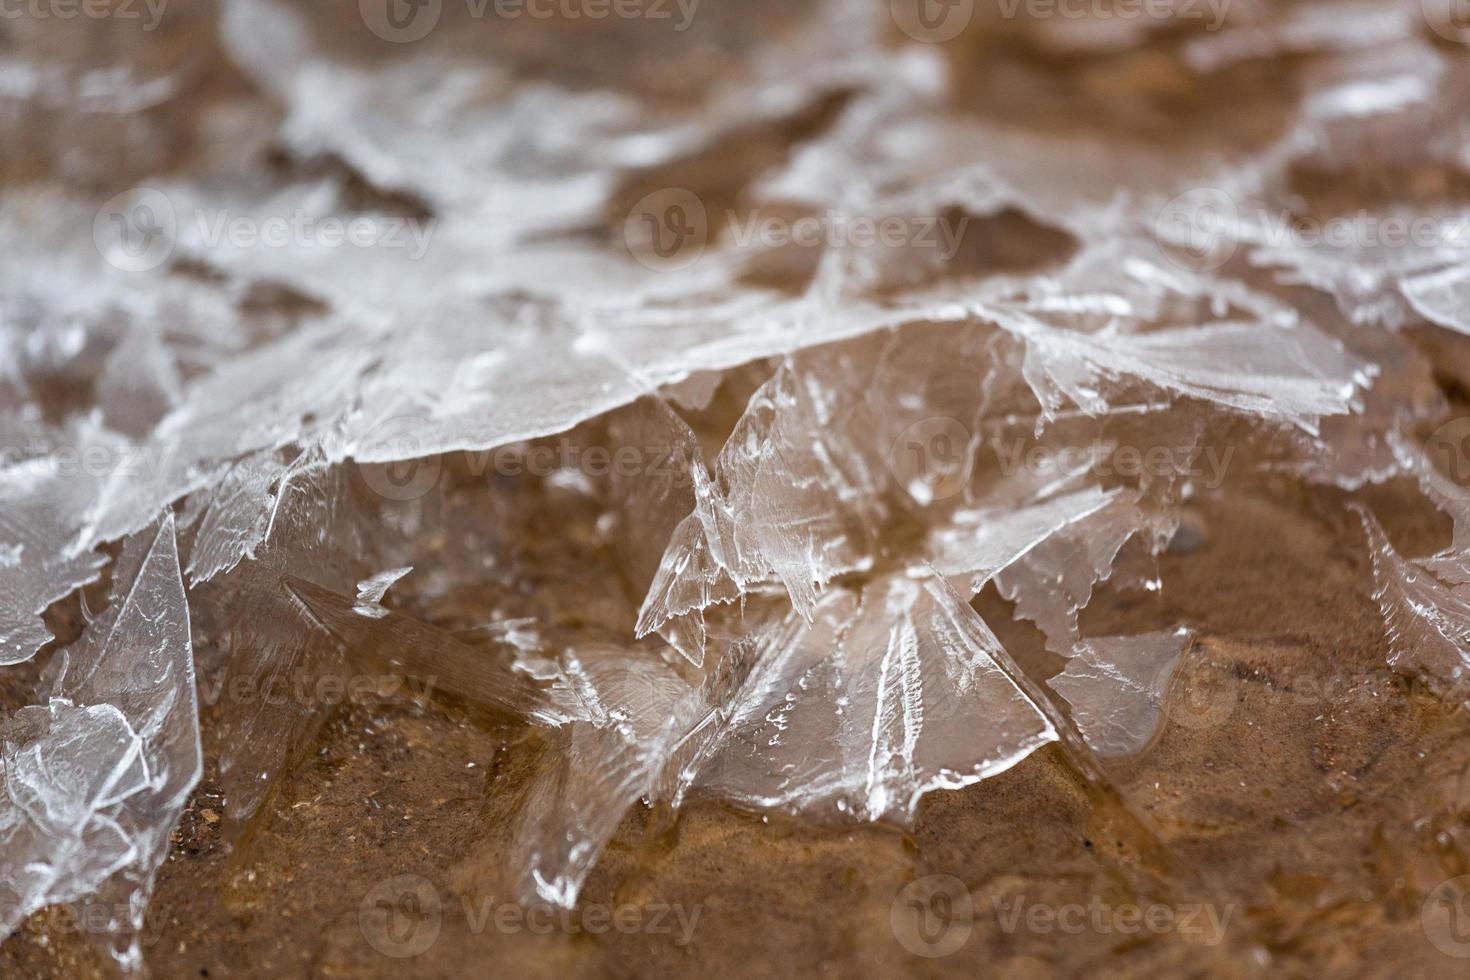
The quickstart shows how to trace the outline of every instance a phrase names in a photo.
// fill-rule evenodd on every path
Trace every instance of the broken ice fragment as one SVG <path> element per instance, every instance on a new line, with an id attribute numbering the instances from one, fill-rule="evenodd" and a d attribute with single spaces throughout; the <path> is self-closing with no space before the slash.
<path id="1" fill-rule="evenodd" d="M 967 509 L 957 511 L 950 520 L 932 531 L 927 546 L 929 559 L 937 571 L 949 577 L 964 594 L 975 595 L 994 577 L 1054 535 L 1065 534 L 1068 528 L 1090 518 L 1127 492 L 1120 488 L 1108 492 L 1096 487 L 1055 496 L 1026 506 Z"/>
<path id="2" fill-rule="evenodd" d="M 1235 410 L 1285 422 L 1314 433 L 1319 417 L 1349 412 L 1356 389 L 1367 384 L 1377 369 L 1349 355 L 1338 342 L 1305 324 L 1289 328 L 1236 323 L 1162 330 L 1144 334 L 1089 335 L 1049 328 L 1034 320 L 1006 318 L 1001 324 L 1026 343 L 1025 377 L 1044 408 L 1053 413 L 1069 402 L 1092 414 L 1108 408 L 1106 388 L 1122 379 L 1134 379 L 1177 394 L 1215 402 Z"/>
<path id="3" fill-rule="evenodd" d="M 387 569 L 357 583 L 357 600 L 353 608 L 355 613 L 371 618 L 382 618 L 388 614 L 388 610 L 380 604 L 386 592 L 394 583 L 412 570 L 412 565 L 399 568 Z"/>
<path id="4" fill-rule="evenodd" d="M 859 599 L 838 589 L 823 597 L 809 630 L 795 621 L 781 625 L 735 699 L 717 748 L 697 784 L 749 805 L 817 814 L 844 812 L 871 820 L 909 821 L 921 796 L 932 789 L 957 789 L 1004 771 L 1058 735 L 1047 716 L 997 663 L 999 644 L 981 619 L 938 576 L 899 576 L 871 583 Z"/>
<path id="5" fill-rule="evenodd" d="M 1461 263 L 1444 269 L 1407 278 L 1400 283 L 1400 288 L 1415 310 L 1427 319 L 1444 327 L 1470 335 L 1470 264 Z"/>
<path id="6" fill-rule="evenodd" d="M 49 605 L 95 579 L 106 561 L 99 553 L 72 548 L 77 519 L 91 504 L 105 476 L 91 467 L 76 467 L 76 459 L 121 460 L 129 450 L 125 441 L 85 421 L 71 428 L 65 436 L 77 454 L 69 461 L 53 454 L 16 462 L 0 458 L 0 551 L 5 557 L 0 562 L 0 665 L 19 663 L 30 658 L 51 636 L 39 617 Z"/>
<path id="7" fill-rule="evenodd" d="M 678 741 L 708 706 L 699 693 L 662 661 L 605 645 L 568 650 L 560 661 L 560 703 L 572 708 L 578 718 L 548 736 L 551 754 L 530 788 L 511 844 L 516 895 L 524 903 L 548 902 L 566 907 L 573 906 L 582 885 L 629 806 L 650 791 Z"/>
<path id="8" fill-rule="evenodd" d="M 1016 604 L 1016 614 L 1035 623 L 1046 637 L 1048 649 L 1061 656 L 1070 656 L 1078 638 L 1078 613 L 1090 601 L 1094 585 L 1111 577 L 1118 554 L 1126 542 L 1147 526 L 1147 519 L 1139 508 L 1139 492 L 1125 489 L 1109 495 L 1102 505 L 1087 510 L 994 575 L 1000 594 Z"/>
<path id="9" fill-rule="evenodd" d="M 1180 631 L 1127 636 L 1089 638 L 1081 642 L 1065 670 L 1047 683 L 1071 705 L 1072 717 L 1088 746 L 1103 757 L 1132 755 L 1142 750 L 1155 734 L 1170 681 L 1188 636 Z"/>
<path id="10" fill-rule="evenodd" d="M 711 476 L 695 460 L 696 509 L 675 530 L 638 617 L 639 637 L 714 603 L 733 601 L 760 583 L 780 581 L 801 613 L 810 615 L 820 588 L 833 577 L 865 566 L 862 516 L 876 513 L 875 492 L 884 482 L 875 469 L 874 453 L 855 444 L 849 416 L 855 409 L 853 388 L 829 384 L 837 365 L 814 363 L 787 363 L 751 397 L 748 407 L 723 447 Z M 690 657 L 698 666 L 702 652 Z"/>
<path id="11" fill-rule="evenodd" d="M 47 703 L 22 709 L 0 729 L 4 744 L 4 766 L 0 778 L 0 933 L 10 933 L 24 916 L 47 904 L 83 898 L 104 885 L 126 900 L 104 926 L 103 936 L 124 968 L 137 967 L 141 955 L 137 938 L 155 873 L 164 855 L 171 831 L 201 773 L 202 764 L 189 618 L 170 515 L 155 533 L 131 538 L 118 561 L 111 605 L 90 624 L 78 642 L 60 653 L 59 667 Z"/>
<path id="12" fill-rule="evenodd" d="M 1400 557 L 1376 520 L 1366 509 L 1354 505 L 1364 526 L 1373 565 L 1375 588 L 1374 596 L 1381 609 L 1390 649 L 1388 661 L 1393 668 L 1418 676 L 1450 697 L 1463 698 L 1470 694 L 1470 606 L 1470 596 L 1464 586 L 1454 590 L 1439 582 L 1423 565 Z"/>

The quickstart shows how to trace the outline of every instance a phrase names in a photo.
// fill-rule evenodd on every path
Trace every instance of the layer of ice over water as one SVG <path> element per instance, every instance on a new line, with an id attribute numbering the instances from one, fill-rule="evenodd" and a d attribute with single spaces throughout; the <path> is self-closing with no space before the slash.
<path id="1" fill-rule="evenodd" d="M 537 762 L 506 849 L 508 886 L 521 899 L 571 905 L 629 809 L 643 800 L 675 808 L 702 796 L 819 819 L 912 822 L 925 793 L 980 783 L 1047 745 L 1108 758 L 1145 752 L 1162 729 L 1187 637 L 1171 624 L 1136 636 L 1099 635 L 1087 622 L 1097 594 L 1166 588 L 1159 556 L 1188 551 L 1180 507 L 1264 473 L 1346 493 L 1407 477 L 1454 521 L 1452 544 L 1431 557 L 1405 558 L 1361 508 L 1393 665 L 1461 698 L 1470 646 L 1470 498 L 1418 440 L 1447 413 L 1416 339 L 1470 333 L 1463 126 L 1470 74 L 1402 10 L 1314 5 L 1232 11 L 1221 29 L 1176 36 L 1113 23 L 1021 22 L 1027 56 L 967 45 L 996 26 L 983 16 L 957 45 L 912 44 L 887 10 L 832 2 L 782 12 L 704 7 L 688 33 L 570 31 L 537 40 L 514 25 L 451 21 L 419 42 L 386 45 L 317 4 L 232 0 L 101 45 L 87 24 L 50 35 L 29 19 L 0 44 L 0 115 L 20 136 L 0 156 L 0 665 L 22 664 L 53 639 L 46 612 L 110 572 L 114 597 L 74 645 L 56 652 L 37 702 L 4 721 L 0 932 L 47 903 L 126 894 L 134 918 L 111 931 L 123 962 L 171 827 L 200 771 L 196 668 L 231 820 L 257 819 L 327 717 L 324 705 L 262 695 L 358 670 L 407 679 L 413 701 L 465 700 L 534 747 Z M 1042 683 L 1018 666 L 971 603 L 982 592 L 1034 627 L 1060 669 Z M 608 451 L 609 465 L 558 458 L 554 437 L 572 430 Z M 1412 177 L 1409 195 L 1377 194 L 1377 171 Z M 202 75 L 239 73 L 204 97 Z"/>

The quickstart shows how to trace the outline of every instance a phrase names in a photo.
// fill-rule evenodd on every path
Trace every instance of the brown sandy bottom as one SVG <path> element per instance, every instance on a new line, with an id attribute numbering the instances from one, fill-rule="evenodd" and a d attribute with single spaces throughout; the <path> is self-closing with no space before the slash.
<path id="1" fill-rule="evenodd" d="M 1083 618 L 1086 633 L 1130 633 L 1184 621 L 1198 629 L 1155 739 L 1141 755 L 1109 768 L 1117 797 L 1089 782 L 1054 745 L 985 783 L 924 798 L 913 833 L 754 816 L 698 800 L 677 816 L 640 806 L 625 818 L 572 912 L 516 906 L 498 883 L 507 826 L 540 756 L 535 736 L 497 729 L 464 705 L 433 695 L 340 703 L 242 838 L 227 843 L 220 783 L 206 776 L 176 832 L 148 917 L 144 956 L 156 977 L 740 976 L 745 975 L 1464 976 L 1470 944 L 1438 886 L 1469 871 L 1466 816 L 1470 724 L 1465 711 L 1382 669 L 1387 652 L 1360 531 L 1339 497 L 1282 481 L 1197 500 L 1186 512 L 1185 532 L 1161 561 L 1163 594 L 1101 590 Z M 111 968 L 87 941 L 86 908 L 41 911 L 0 949 L 0 973 L 7 977 L 107 977 Z M 1410 486 L 1393 484 L 1371 494 L 1397 544 L 1418 554 L 1440 546 L 1449 529 Z M 1045 670 L 1041 639 L 991 591 L 975 602 L 1022 664 Z"/>

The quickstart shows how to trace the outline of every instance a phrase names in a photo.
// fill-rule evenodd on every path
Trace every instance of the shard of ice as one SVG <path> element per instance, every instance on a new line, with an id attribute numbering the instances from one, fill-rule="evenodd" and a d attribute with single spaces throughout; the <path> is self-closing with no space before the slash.
<path id="1" fill-rule="evenodd" d="M 411 565 L 399 568 L 387 569 L 357 583 L 357 600 L 352 610 L 358 614 L 371 618 L 382 618 L 389 612 L 382 604 L 382 599 L 392 584 L 413 570 Z"/>
<path id="2" fill-rule="evenodd" d="M 571 649 L 560 660 L 559 681 L 566 703 L 577 715 L 549 736 L 553 758 L 529 788 L 511 843 L 514 891 L 522 901 L 574 906 L 580 887 L 629 806 L 652 793 L 656 777 L 706 704 L 696 690 L 661 662 L 613 647 Z"/>
<path id="3" fill-rule="evenodd" d="M 1156 731 L 1174 668 L 1187 640 L 1178 633 L 1162 632 L 1129 637 L 1105 637 L 1084 639 L 1062 673 L 1047 683 L 1071 705 L 1072 716 L 1087 744 L 1102 756 L 1126 756 L 1142 751 Z"/>
<path id="4" fill-rule="evenodd" d="M 166 852 L 169 835 L 200 775 L 202 762 L 189 615 L 170 515 L 153 532 L 129 539 L 115 570 L 112 602 L 64 652 L 44 703 L 21 709 L 3 726 L 3 794 L 0 799 L 0 893 L 4 898 L 0 929 L 9 934 L 28 913 L 53 902 L 81 900 L 98 891 L 116 900 L 101 936 L 126 968 L 139 965 L 141 952 L 137 939 L 155 873 Z"/>
<path id="5" fill-rule="evenodd" d="M 698 784 L 749 804 L 801 812 L 851 813 L 869 819 L 909 820 L 920 797 L 933 788 L 959 788 L 1006 769 L 1057 736 L 1050 720 L 996 661 L 999 644 L 981 619 L 940 579 L 932 575 L 875 581 L 858 596 L 835 591 L 820 605 L 810 629 L 795 621 L 778 624 L 744 687 L 736 694 Z"/>
<path id="6" fill-rule="evenodd" d="M 1454 266 L 1406 279 L 1399 285 L 1408 300 L 1418 312 L 1428 319 L 1441 325 L 1463 333 L 1470 333 L 1470 267 L 1463 263 Z"/>
<path id="7" fill-rule="evenodd" d="M 1264 326 L 1227 324 L 1163 331 L 1137 336 L 1092 336 L 1060 332 L 1024 322 L 1013 328 L 1027 345 L 1026 376 L 1043 407 L 1053 412 L 1069 401 L 1083 410 L 1098 411 L 1107 405 L 1103 390 L 1107 383 L 1131 377 L 1176 394 L 1215 401 L 1232 408 L 1312 429 L 1320 416 L 1347 413 L 1356 388 L 1365 382 L 1372 367 L 1360 364 L 1330 338 L 1305 325 L 1270 333 Z"/>
<path id="8" fill-rule="evenodd" d="M 1389 664 L 1400 671 L 1416 675 L 1453 697 L 1465 698 L 1470 652 L 1470 596 L 1465 595 L 1465 586 L 1453 588 L 1439 581 L 1429 569 L 1398 554 L 1373 516 L 1365 510 L 1359 510 L 1372 559 L 1375 586 L 1374 597 L 1381 608 L 1390 649 Z"/>

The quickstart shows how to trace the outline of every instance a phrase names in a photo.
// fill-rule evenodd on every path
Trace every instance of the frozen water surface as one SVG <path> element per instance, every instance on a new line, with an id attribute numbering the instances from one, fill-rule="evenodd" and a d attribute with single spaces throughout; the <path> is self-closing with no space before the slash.
<path id="1" fill-rule="evenodd" d="M 1205 537 L 1185 509 L 1285 473 L 1334 496 L 1323 506 L 1363 530 L 1393 668 L 1463 701 L 1470 660 L 1470 441 L 1410 338 L 1470 333 L 1462 110 L 1470 85 L 1464 66 L 1400 11 L 1302 3 L 1272 19 L 1245 10 L 1179 44 L 1169 67 L 1093 79 L 1101 89 L 1158 86 L 1144 102 L 1062 98 L 1025 62 L 955 63 L 955 50 L 894 29 L 884 5 L 810 4 L 770 32 L 744 29 L 738 11 L 690 26 L 701 57 L 679 62 L 677 33 L 520 48 L 461 24 L 398 46 L 305 3 L 232 0 L 165 18 L 158 34 L 101 35 L 26 22 L 0 42 L 0 119 L 18 135 L 0 155 L 0 664 L 15 670 L 44 650 L 37 696 L 0 727 L 0 933 L 45 905 L 111 896 L 128 908 L 102 931 L 123 966 L 140 967 L 136 933 L 171 832 L 202 772 L 199 700 L 212 712 L 213 755 L 229 821 L 248 824 L 330 714 L 320 698 L 270 697 L 363 675 L 477 712 L 534 748 L 537 767 L 500 855 L 513 896 L 571 907 L 628 810 L 643 801 L 672 812 L 697 795 L 813 820 L 910 824 L 925 794 L 982 783 L 1050 744 L 1088 779 L 1107 781 L 1094 760 L 1145 754 L 1165 726 L 1190 623 L 1116 636 L 1098 625 L 1123 596 L 1156 594 Z M 1372 489 L 1413 485 L 1453 522 L 1453 542 L 1435 554 L 1400 554 L 1373 510 Z M 1034 24 L 1036 51 L 1122 58 L 1156 40 L 1141 26 Z M 1415 193 L 1361 208 L 1299 185 L 1303 173 L 1341 174 L 1362 163 L 1414 177 Z M 1285 82 L 1195 126 L 1189 99 L 1270 58 L 1295 59 Z M 984 606 L 1038 634 L 1025 659 L 1003 646 Z M 86 626 L 66 643 L 46 616 L 71 602 Z"/>

